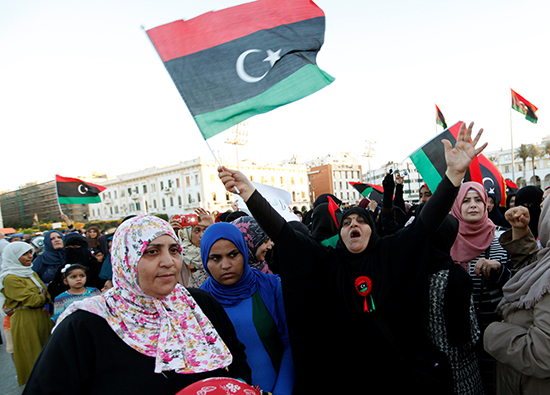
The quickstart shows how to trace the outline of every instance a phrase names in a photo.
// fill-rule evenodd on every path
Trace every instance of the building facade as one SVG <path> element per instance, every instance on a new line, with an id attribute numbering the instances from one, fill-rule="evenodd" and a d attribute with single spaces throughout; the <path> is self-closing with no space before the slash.
<path id="1" fill-rule="evenodd" d="M 88 205 L 82 204 L 59 205 L 57 197 L 55 181 L 54 180 L 43 183 L 30 183 L 14 191 L 6 192 L 0 195 L 0 204 L 2 208 L 2 216 L 4 226 L 18 228 L 32 227 L 35 215 L 40 220 L 49 220 L 55 222 L 61 222 L 60 214 L 60 208 L 72 221 L 81 222 L 88 222 Z"/>
<path id="2" fill-rule="evenodd" d="M 308 167 L 308 179 L 310 190 L 310 198 L 313 203 L 318 196 L 327 193 L 332 194 L 341 200 L 343 205 L 355 205 L 363 198 L 358 192 L 349 182 L 362 182 L 363 175 L 362 168 L 358 158 L 353 158 L 347 153 L 339 153 L 335 156 L 326 156 L 305 162 Z"/>
<path id="3" fill-rule="evenodd" d="M 89 220 L 108 220 L 119 219 L 129 215 L 154 214 L 184 214 L 193 213 L 195 209 L 202 208 L 211 212 L 226 212 L 235 200 L 233 194 L 226 192 L 217 174 L 218 164 L 212 159 L 199 158 L 160 168 L 154 167 L 137 172 L 120 175 L 114 179 L 100 183 L 108 189 L 101 193 L 102 202 L 89 205 Z M 259 165 L 249 161 L 242 161 L 239 169 L 253 181 L 286 190 L 293 196 L 291 206 L 309 207 L 307 172 L 304 165 L 289 164 L 281 165 Z M 236 163 L 226 163 L 226 167 L 237 168 Z"/>

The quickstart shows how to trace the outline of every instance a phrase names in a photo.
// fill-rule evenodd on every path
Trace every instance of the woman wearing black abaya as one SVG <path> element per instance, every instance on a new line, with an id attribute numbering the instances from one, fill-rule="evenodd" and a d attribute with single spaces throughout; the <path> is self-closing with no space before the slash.
<path id="1" fill-rule="evenodd" d="M 64 239 L 64 246 L 67 264 L 81 264 L 87 268 L 86 277 L 87 277 L 86 286 L 101 289 L 105 281 L 101 280 L 99 276 L 101 265 L 92 254 L 86 238 L 77 233 L 69 233 Z M 59 267 L 52 281 L 48 286 L 48 290 L 53 300 L 57 296 L 70 288 L 64 283 L 61 271 L 63 267 Z"/>
<path id="2" fill-rule="evenodd" d="M 236 194 L 237 189 L 258 222 L 274 242 L 278 253 L 285 305 L 297 380 L 294 393 L 312 393 L 322 391 L 332 393 L 360 392 L 385 393 L 405 393 L 418 386 L 424 394 L 442 394 L 441 378 L 435 355 L 430 352 L 425 304 L 429 236 L 437 230 L 449 212 L 463 177 L 471 161 L 486 145 L 475 149 L 481 133 L 471 142 L 472 123 L 467 130 L 462 126 L 454 149 L 447 140 L 443 140 L 448 168 L 443 179 L 432 197 L 413 224 L 389 237 L 377 237 L 373 221 L 367 211 L 359 207 L 350 208 L 343 215 L 339 230 L 340 239 L 335 249 L 325 247 L 292 229 L 282 217 L 276 213 L 242 173 L 220 167 L 219 175 L 227 190 Z"/>
<path id="3" fill-rule="evenodd" d="M 527 207 L 529 211 L 530 219 L 529 227 L 536 240 L 538 237 L 538 227 L 539 219 L 541 211 L 541 205 L 543 194 L 543 190 L 539 187 L 530 185 L 532 186 L 526 186 L 519 189 L 516 195 L 515 204 L 514 202 L 515 207 L 519 206 L 523 206 Z"/>

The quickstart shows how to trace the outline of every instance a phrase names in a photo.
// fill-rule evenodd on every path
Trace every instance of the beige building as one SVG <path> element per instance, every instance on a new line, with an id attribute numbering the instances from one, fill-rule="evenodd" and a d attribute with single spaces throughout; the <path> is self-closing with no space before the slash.
<path id="1" fill-rule="evenodd" d="M 89 205 L 89 220 L 106 220 L 119 219 L 129 215 L 152 214 L 188 214 L 200 207 L 211 212 L 223 212 L 229 209 L 235 200 L 233 194 L 227 193 L 217 175 L 218 165 L 213 158 L 198 158 L 162 168 L 155 167 L 136 172 L 121 175 L 109 181 L 100 183 L 107 188 L 101 195 L 103 202 Z M 289 164 L 279 165 L 273 164 L 261 165 L 248 161 L 242 161 L 239 169 L 253 181 L 288 191 L 292 197 L 291 206 L 310 207 L 306 165 Z M 232 168 L 237 168 L 236 163 L 227 162 L 223 165 Z"/>

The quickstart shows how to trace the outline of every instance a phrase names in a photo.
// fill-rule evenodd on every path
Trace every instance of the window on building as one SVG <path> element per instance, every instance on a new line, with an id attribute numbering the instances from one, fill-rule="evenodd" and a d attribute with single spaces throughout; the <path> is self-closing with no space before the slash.
<path id="1" fill-rule="evenodd" d="M 210 181 L 214 183 L 216 180 L 215 181 L 215 176 L 214 174 L 210 174 Z"/>
<path id="2" fill-rule="evenodd" d="M 295 182 L 294 177 L 291 177 L 291 185 L 295 185 Z"/>
<path id="3" fill-rule="evenodd" d="M 137 212 L 138 211 L 141 210 L 140 203 L 138 202 L 137 201 L 135 205 L 136 207 Z"/>
<path id="4" fill-rule="evenodd" d="M 114 210 L 115 214 L 118 214 L 119 212 L 119 207 L 118 206 L 119 205 L 115 206 Z"/>
<path id="5" fill-rule="evenodd" d="M 178 204 L 181 209 L 182 203 L 182 199 L 180 195 L 178 195 Z"/>
<path id="6" fill-rule="evenodd" d="M 190 186 L 190 177 L 188 176 L 186 176 L 186 186 Z"/>
<path id="7" fill-rule="evenodd" d="M 201 196 L 200 193 L 197 192 L 197 200 L 200 204 L 201 200 Z"/>
<path id="8" fill-rule="evenodd" d="M 113 207 L 108 208 L 110 209 L 110 214 L 113 215 Z"/>
<path id="9" fill-rule="evenodd" d="M 143 193 L 147 193 L 147 185 L 143 185 Z"/>
<path id="10" fill-rule="evenodd" d="M 171 188 L 172 186 L 172 180 L 169 179 L 167 183 L 168 183 L 168 187 Z"/>
<path id="11" fill-rule="evenodd" d="M 132 192 L 131 188 L 127 188 L 128 195 L 131 196 Z"/>
<path id="12" fill-rule="evenodd" d="M 271 176 L 271 183 L 273 184 L 276 182 L 274 180 L 274 176 Z"/>
<path id="13" fill-rule="evenodd" d="M 116 200 L 117 196 L 117 192 L 115 189 L 114 193 L 114 197 Z"/>
<path id="14" fill-rule="evenodd" d="M 251 175 L 250 177 L 250 181 L 254 181 L 254 176 Z"/>
<path id="15" fill-rule="evenodd" d="M 163 190 L 164 189 L 164 185 L 163 181 L 160 181 L 160 189 Z"/>
<path id="16" fill-rule="evenodd" d="M 151 192 L 155 192 L 156 191 L 156 187 L 154 183 L 151 183 Z"/>
<path id="17" fill-rule="evenodd" d="M 153 208 L 156 209 L 157 207 L 157 203 L 155 198 L 153 201 Z"/>
<path id="18" fill-rule="evenodd" d="M 178 177 L 176 180 L 176 184 L 177 188 L 180 188 L 180 180 Z"/>
<path id="19" fill-rule="evenodd" d="M 230 196 L 229 192 L 227 192 L 225 193 L 226 201 L 229 201 L 230 200 Z"/>
<path id="20" fill-rule="evenodd" d="M 195 185 L 199 185 L 199 175 L 197 174 L 195 174 Z"/>
<path id="21" fill-rule="evenodd" d="M 192 199 L 191 194 L 188 194 L 188 203 L 191 204 L 192 203 Z"/>
<path id="22" fill-rule="evenodd" d="M 212 192 L 212 199 L 215 203 L 217 199 L 216 193 L 214 192 Z"/>
<path id="23" fill-rule="evenodd" d="M 170 197 L 170 206 L 173 207 L 174 206 L 174 202 L 173 197 Z"/>
<path id="24" fill-rule="evenodd" d="M 166 207 L 166 205 L 165 198 L 162 198 L 162 208 L 165 209 Z"/>

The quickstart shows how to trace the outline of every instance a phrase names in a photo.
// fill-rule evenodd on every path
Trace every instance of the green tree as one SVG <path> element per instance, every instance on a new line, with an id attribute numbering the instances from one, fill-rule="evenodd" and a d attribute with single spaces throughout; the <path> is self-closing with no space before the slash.
<path id="1" fill-rule="evenodd" d="M 542 149 L 544 153 L 545 154 L 550 156 L 550 141 L 546 141 L 543 148 Z"/>
<path id="2" fill-rule="evenodd" d="M 532 162 L 533 180 L 535 180 L 535 159 L 544 155 L 544 152 L 535 144 L 531 144 L 529 147 L 529 157 L 531 158 Z"/>
<path id="3" fill-rule="evenodd" d="M 527 160 L 530 156 L 530 149 L 529 145 L 523 144 L 521 144 L 519 148 L 516 151 L 515 158 L 517 159 L 521 159 L 523 162 L 523 167 L 524 179 L 526 183 L 526 162 Z"/>

